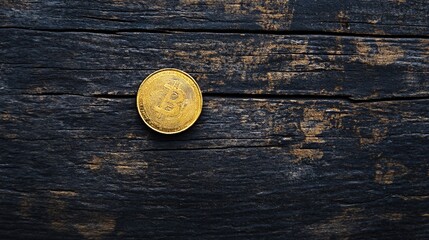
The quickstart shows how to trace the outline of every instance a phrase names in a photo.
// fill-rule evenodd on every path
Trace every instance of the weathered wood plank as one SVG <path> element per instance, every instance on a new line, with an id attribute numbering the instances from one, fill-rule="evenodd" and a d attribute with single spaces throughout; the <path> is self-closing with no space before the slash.
<path id="1" fill-rule="evenodd" d="M 365 1 L 343 0 L 312 0 L 306 1 L 288 0 L 284 1 L 270 0 L 245 1 L 241 0 L 222 1 L 204 0 L 170 0 L 152 1 L 148 0 L 70 1 L 60 1 L 24 0 L 20 1 L 4 0 L 0 3 L 0 27 L 14 27 L 48 29 L 122 30 L 126 29 L 141 30 L 166 29 L 223 30 L 231 31 L 238 30 L 299 31 L 312 31 L 387 35 L 391 34 L 402 35 L 429 35 L 429 7 L 426 0 L 385 0 Z"/>
<path id="2" fill-rule="evenodd" d="M 14 94 L 23 93 L 33 94 L 62 93 L 91 95 L 100 94 L 134 95 L 143 78 L 156 69 L 167 67 L 179 68 L 191 73 L 198 81 L 204 93 L 227 94 L 268 94 L 291 95 L 344 96 L 356 99 L 372 99 L 398 97 L 429 97 L 429 83 L 428 79 L 429 65 L 429 39 L 397 39 L 323 36 L 318 35 L 288 36 L 257 34 L 163 33 L 132 33 L 110 34 L 52 32 L 3 29 L 0 34 L 2 40 L 0 44 L 0 83 L 4 93 Z"/>
<path id="3" fill-rule="evenodd" d="M 1 194 L 0 217 L 0 233 L 7 238 L 76 238 L 80 236 L 88 238 L 195 238 L 283 238 L 287 236 L 301 238 L 401 238 L 424 239 L 429 238 L 429 164 L 426 157 L 429 147 L 429 100 L 389 101 L 355 104 L 347 101 L 220 98 L 205 98 L 203 113 L 196 125 L 183 134 L 168 136 L 156 134 L 144 126 L 135 109 L 135 100 L 131 98 L 102 98 L 62 95 L 55 96 L 3 95 L 0 99 L 2 104 L 0 123 L 0 190 Z"/>
<path id="4" fill-rule="evenodd" d="M 3 0 L 0 6 L 0 239 L 165 239 L 262 239 L 429 239 L 429 38 L 429 6 L 425 0 L 354 1 L 350 0 L 262 1 L 163 0 L 159 1 L 133 0 L 53 1 Z M 134 95 L 141 80 L 151 72 L 164 67 L 179 67 L 195 76 L 205 95 L 204 113 L 194 127 L 181 134 L 172 136 L 159 135 L 145 126 L 136 112 Z"/>

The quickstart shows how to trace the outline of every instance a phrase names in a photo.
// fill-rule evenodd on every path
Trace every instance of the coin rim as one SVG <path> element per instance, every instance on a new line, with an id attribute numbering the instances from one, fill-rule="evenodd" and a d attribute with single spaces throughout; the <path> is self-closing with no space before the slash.
<path id="1" fill-rule="evenodd" d="M 192 76 L 185 72 L 181 70 L 174 68 L 164 68 L 156 71 L 147 76 L 142 82 L 139 87 L 137 92 L 136 103 L 138 111 L 139 114 L 141 118 L 148 127 L 157 132 L 164 134 L 176 134 L 184 131 L 188 129 L 192 126 L 193 126 L 200 116 L 202 111 L 203 101 L 202 93 L 200 88 L 198 84 L 194 78 Z M 189 125 L 184 128 L 179 130 L 180 131 L 166 132 L 158 129 L 153 126 L 150 125 L 145 119 L 145 118 L 141 112 L 140 108 L 139 103 L 140 90 L 146 81 L 154 75 L 166 71 L 176 71 L 183 74 L 191 79 L 197 88 L 200 101 L 200 105 L 198 111 L 197 116 Z"/>

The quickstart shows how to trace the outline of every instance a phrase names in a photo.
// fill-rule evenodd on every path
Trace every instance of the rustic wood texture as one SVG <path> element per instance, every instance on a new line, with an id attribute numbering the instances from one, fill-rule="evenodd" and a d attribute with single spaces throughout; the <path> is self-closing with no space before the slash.
<path id="1" fill-rule="evenodd" d="M 373 99 L 397 97 L 424 97 L 429 95 L 429 82 L 426 75 L 429 70 L 429 39 L 399 38 L 390 39 L 310 35 L 306 36 L 300 35 L 234 34 L 192 33 L 125 33 L 115 34 L 54 32 L 2 29 L 0 33 L 3 37 L 0 59 L 3 69 L 0 81 L 6 92 L 13 93 L 41 94 L 46 93 L 62 93 L 92 95 L 99 94 L 133 95 L 144 77 L 158 68 L 173 67 L 183 69 L 195 76 L 204 93 L 225 94 L 265 94 L 288 95 L 344 96 L 354 99 Z"/>
<path id="2" fill-rule="evenodd" d="M 426 0 L 378 0 L 374 1 L 336 0 L 309 0 L 305 1 L 291 0 L 229 0 L 225 1 L 205 0 L 104 0 L 82 1 L 2 0 L 0 11 L 0 26 L 11 27 L 46 29 L 115 30 L 161 30 L 165 29 L 239 31 L 259 30 L 266 31 L 316 31 L 342 33 L 386 35 L 427 35 L 429 31 L 429 7 Z"/>
<path id="3" fill-rule="evenodd" d="M 429 22 L 427 1 L 398 0 L 384 1 L 211 1 L 193 0 L 171 1 L 5 1 L 0 5 L 0 239 L 359 239 L 429 239 Z M 165 67 L 176 67 L 191 73 L 201 86 L 205 100 L 202 116 L 193 127 L 181 134 L 170 136 L 160 135 L 146 127 L 136 111 L 135 93 L 143 78 L 153 71 Z"/>

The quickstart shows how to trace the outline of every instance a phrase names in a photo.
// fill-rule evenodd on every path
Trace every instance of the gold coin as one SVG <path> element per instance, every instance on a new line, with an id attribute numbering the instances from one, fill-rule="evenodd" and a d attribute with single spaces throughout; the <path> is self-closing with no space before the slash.
<path id="1" fill-rule="evenodd" d="M 165 134 L 173 134 L 181 132 L 187 129 L 193 125 L 201 114 L 203 103 L 202 93 L 197 83 L 189 74 L 177 69 L 161 69 L 149 75 L 140 85 L 137 95 L 137 107 L 140 115 L 143 120 L 149 127 L 158 132 Z"/>

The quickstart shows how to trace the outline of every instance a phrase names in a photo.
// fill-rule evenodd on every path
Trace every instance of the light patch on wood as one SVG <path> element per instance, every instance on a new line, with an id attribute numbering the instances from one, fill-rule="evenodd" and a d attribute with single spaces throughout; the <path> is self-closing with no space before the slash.
<path id="1" fill-rule="evenodd" d="M 19 207 L 20 211 L 20 213 L 21 217 L 26 218 L 28 218 L 30 215 L 30 211 L 32 206 L 32 202 L 30 197 L 26 196 L 24 196 L 20 201 Z"/>
<path id="2" fill-rule="evenodd" d="M 292 41 L 290 45 L 286 47 L 291 51 L 291 55 L 292 61 L 288 64 L 290 65 L 292 69 L 296 69 L 300 66 L 302 67 L 306 67 L 310 64 L 310 60 L 309 55 L 307 51 L 308 45 L 308 40 L 306 39 L 307 40 L 297 41 Z"/>
<path id="3" fill-rule="evenodd" d="M 399 163 L 393 162 L 386 162 L 382 163 L 377 163 L 375 166 L 375 177 L 374 181 L 379 184 L 386 185 L 388 185 L 393 184 L 395 179 L 402 176 L 406 175 L 408 172 L 408 168 L 407 168 L 403 165 Z"/>
<path id="4" fill-rule="evenodd" d="M 205 73 L 198 73 L 195 77 L 196 81 L 199 82 L 208 81 L 209 78 L 207 74 Z M 214 90 L 213 88 L 210 88 L 202 90 L 204 94 L 207 90 L 207 92 L 213 92 Z"/>
<path id="5" fill-rule="evenodd" d="M 91 213 L 74 211 L 68 207 L 67 200 L 65 197 L 76 196 L 73 192 L 67 191 L 50 191 L 50 197 L 47 211 L 50 221 L 50 227 L 57 232 L 69 233 L 73 233 L 77 232 L 87 239 L 102 239 L 104 236 L 113 232 L 116 226 L 116 220 L 110 215 L 102 213 Z"/>
<path id="6" fill-rule="evenodd" d="M 386 127 L 382 127 L 380 128 L 376 128 L 371 130 L 371 134 L 369 135 L 364 134 L 363 132 L 363 128 L 356 128 L 355 132 L 356 132 L 359 137 L 359 141 L 362 146 L 381 143 L 380 142 L 385 139 L 388 133 L 388 129 Z"/>
<path id="7" fill-rule="evenodd" d="M 326 114 L 330 114 L 327 117 L 328 120 L 330 124 L 331 128 L 338 128 L 336 129 L 344 128 L 343 123 L 343 118 L 353 116 L 348 110 L 346 110 L 338 108 L 329 108 L 327 109 L 326 110 Z"/>
<path id="8" fill-rule="evenodd" d="M 344 11 L 339 11 L 337 15 L 338 19 L 343 20 L 348 20 L 349 17 L 347 15 Z"/>
<path id="9" fill-rule="evenodd" d="M 420 201 L 424 201 L 429 200 L 429 196 L 425 195 L 419 196 L 407 196 L 399 195 L 400 198 L 406 201 L 415 200 Z"/>
<path id="10" fill-rule="evenodd" d="M 335 44 L 334 48 L 327 49 L 327 52 L 329 60 L 333 62 L 337 61 L 337 59 L 343 57 L 344 53 L 343 48 L 344 50 L 344 46 L 342 43 L 342 38 L 340 37 L 336 37 L 335 40 L 336 46 Z M 342 66 L 338 66 L 338 69 L 344 69 L 344 67 Z M 337 86 L 336 89 L 339 87 L 341 86 Z M 338 91 L 337 89 L 336 91 Z"/>
<path id="11" fill-rule="evenodd" d="M 247 80 L 247 71 L 251 72 L 262 65 L 266 65 L 270 60 L 273 55 L 273 53 L 283 46 L 274 41 L 255 43 L 252 41 L 241 44 L 253 50 L 250 55 L 242 56 L 242 68 L 246 71 L 243 71 L 242 78 L 243 80 Z M 267 81 L 268 85 L 266 89 L 259 89 L 260 93 L 264 93 L 274 90 L 278 81 L 289 81 L 290 78 L 287 72 L 267 72 L 265 76 L 253 76 L 252 78 L 256 77 Z M 255 48 L 254 44 L 259 44 L 261 45 Z M 250 93 L 254 93 L 251 90 Z"/>
<path id="12" fill-rule="evenodd" d="M 350 28 L 350 23 L 349 25 L 350 19 L 350 18 L 346 12 L 344 11 L 339 11 L 338 15 L 337 13 L 337 18 L 341 26 L 341 28 L 337 30 L 337 32 L 341 32 L 345 30 L 349 30 Z"/>
<path id="13" fill-rule="evenodd" d="M 244 16 L 256 16 L 255 22 L 261 26 L 264 30 L 270 30 L 289 29 L 293 19 L 294 8 L 289 4 L 289 0 L 272 0 L 258 1 L 238 0 L 231 2 L 227 2 L 211 0 L 180 0 L 180 4 L 189 6 L 201 4 L 208 8 L 217 9 L 222 8 L 226 14 Z"/>
<path id="14" fill-rule="evenodd" d="M 217 112 L 223 108 L 222 103 L 220 102 L 214 101 L 208 100 L 210 101 L 204 101 L 204 106 L 211 111 Z"/>
<path id="15" fill-rule="evenodd" d="M 289 83 L 292 78 L 298 75 L 298 73 L 294 72 L 268 72 L 267 75 L 267 81 L 268 79 L 269 83 L 273 83 L 277 81 L 281 81 L 284 83 Z M 270 87 L 270 89 L 274 89 L 274 87 Z"/>
<path id="16" fill-rule="evenodd" d="M 287 178 L 291 181 L 295 181 L 299 180 L 306 179 L 306 180 L 314 178 L 315 174 L 312 166 L 308 165 L 300 165 L 302 166 L 298 166 L 292 169 L 286 173 Z"/>
<path id="17" fill-rule="evenodd" d="M 258 16 L 257 22 L 263 29 L 270 30 L 289 29 L 290 25 L 292 21 L 293 17 L 294 8 L 289 6 L 289 0 L 275 0 L 255 1 L 239 0 L 235 2 L 227 4 L 221 3 L 224 8 L 226 13 L 237 15 L 251 15 Z"/>
<path id="18" fill-rule="evenodd" d="M 129 159 L 129 155 L 126 153 L 108 153 L 102 157 L 92 156 L 91 160 L 88 164 L 84 165 L 91 170 L 96 171 L 100 170 L 102 168 L 108 170 L 112 170 L 120 174 L 127 175 L 135 175 L 141 173 L 147 169 L 149 165 L 145 161 Z"/>
<path id="19" fill-rule="evenodd" d="M 369 65 L 375 66 L 380 65 L 389 65 L 394 63 L 401 58 L 404 57 L 405 51 L 401 47 L 397 46 L 392 46 L 392 43 L 387 42 L 383 42 L 377 38 L 375 41 L 357 41 L 356 46 L 357 56 L 350 58 L 355 61 L 359 61 Z"/>
<path id="20" fill-rule="evenodd" d="M 281 125 L 277 125 L 277 124 L 273 126 L 273 132 L 276 134 L 281 134 L 285 132 L 285 126 Z M 287 139 L 292 139 L 290 138 L 283 138 L 284 140 Z"/>
<path id="21" fill-rule="evenodd" d="M 1 119 L 2 121 L 6 121 L 15 122 L 19 120 L 18 118 L 10 114 L 10 113 L 6 111 L 1 114 Z"/>
<path id="22" fill-rule="evenodd" d="M 316 224 L 313 224 L 307 227 L 308 230 L 319 238 L 322 239 L 330 239 L 335 238 L 342 237 L 346 235 L 356 228 L 356 222 L 366 218 L 363 214 L 363 210 L 360 208 L 350 208 L 342 210 L 342 213 L 329 219 L 324 222 Z"/>
<path id="23" fill-rule="evenodd" d="M 384 30 L 376 28 L 375 30 L 374 28 L 374 34 L 383 35 L 388 35 Z M 378 26 L 380 26 L 379 24 Z"/>
<path id="24" fill-rule="evenodd" d="M 374 25 L 378 23 L 381 19 L 379 16 L 378 18 L 374 19 L 372 19 L 368 20 L 368 23 L 373 24 L 374 24 Z"/>
<path id="25" fill-rule="evenodd" d="M 63 214 L 66 208 L 66 202 L 58 198 L 58 196 L 54 196 L 54 198 L 51 198 L 48 205 L 48 214 L 50 221 L 51 228 L 56 231 L 61 232 L 67 231 L 67 223 L 66 218 Z"/>
<path id="26" fill-rule="evenodd" d="M 116 171 L 121 174 L 128 175 L 132 175 L 137 173 L 140 171 L 145 170 L 148 168 L 148 164 L 146 162 L 132 161 L 119 161 L 115 166 Z"/>
<path id="27" fill-rule="evenodd" d="M 6 139 L 14 139 L 18 138 L 18 135 L 16 134 L 5 134 L 4 137 Z"/>
<path id="28" fill-rule="evenodd" d="M 27 10 L 31 9 L 33 2 L 31 1 L 25 1 L 7 0 L 2 0 L 0 3 L 0 7 L 7 10 L 9 9 L 18 10 Z"/>
<path id="29" fill-rule="evenodd" d="M 126 138 L 131 139 L 136 139 L 137 138 L 136 134 L 132 133 L 127 133 L 126 136 Z"/>
<path id="30" fill-rule="evenodd" d="M 324 154 L 321 150 L 317 149 L 301 148 L 304 146 L 301 144 L 296 145 L 292 146 L 292 150 L 289 152 L 294 155 L 296 159 L 293 162 L 297 163 L 302 161 L 305 160 L 318 160 L 322 158 Z"/>
<path id="31" fill-rule="evenodd" d="M 52 190 L 48 192 L 50 193 L 50 199 L 48 207 L 48 215 L 50 218 L 51 222 L 51 228 L 57 231 L 62 232 L 67 231 L 68 229 L 68 224 L 67 219 L 64 215 L 63 213 L 66 209 L 67 205 L 65 200 L 62 198 L 67 197 L 74 197 L 78 195 L 76 192 L 70 191 L 62 191 Z"/>
<path id="32" fill-rule="evenodd" d="M 380 123 L 387 125 L 393 123 L 394 123 L 394 121 L 386 117 L 380 117 L 379 120 Z M 382 128 L 386 131 L 385 133 L 387 134 L 387 128 Z"/>
<path id="33" fill-rule="evenodd" d="M 127 2 L 123 0 L 111 0 L 114 5 L 119 6 L 126 6 Z"/>
<path id="34" fill-rule="evenodd" d="M 321 138 L 317 136 L 326 130 L 331 128 L 332 126 L 329 120 L 325 117 L 325 113 L 316 109 L 310 108 L 305 108 L 303 114 L 303 119 L 300 123 L 300 130 L 304 133 L 305 137 L 305 143 L 322 143 L 326 142 Z"/>
<path id="35" fill-rule="evenodd" d="M 313 108 L 304 108 L 303 113 L 303 117 L 299 124 L 299 128 L 306 138 L 300 143 L 293 145 L 290 153 L 295 156 L 295 160 L 293 162 L 297 163 L 306 160 L 312 161 L 322 159 L 325 153 L 320 149 L 312 147 L 305 147 L 308 145 L 321 144 L 325 142 L 323 138 L 318 135 L 322 134 L 325 131 L 329 129 L 342 127 L 342 118 L 349 115 L 348 113 L 344 113 L 338 108 L 330 108 L 325 111 L 321 111 L 317 109 Z"/>
<path id="36" fill-rule="evenodd" d="M 91 170 L 95 171 L 100 170 L 102 166 L 103 158 L 99 157 L 94 155 L 89 163 L 85 165 L 85 166 Z"/>
<path id="37" fill-rule="evenodd" d="M 113 232 L 116 226 L 116 221 L 113 217 L 106 215 L 99 214 L 95 214 L 90 216 L 90 217 L 85 219 L 86 221 L 82 223 L 74 224 L 73 227 L 76 228 L 79 233 L 87 239 L 102 239 L 102 237 L 109 234 Z"/>
<path id="38" fill-rule="evenodd" d="M 276 113 L 278 111 L 279 107 L 278 105 L 270 103 L 271 102 L 266 101 L 262 100 L 264 101 L 256 101 L 254 102 L 255 106 L 255 109 L 262 109 L 266 110 L 270 113 Z"/>
<path id="39" fill-rule="evenodd" d="M 3 113 L 2 113 L 1 117 L 2 121 L 10 121 L 11 117 L 11 115 L 9 113 L 5 112 Z"/>
<path id="40" fill-rule="evenodd" d="M 64 191 L 52 190 L 48 192 L 50 192 L 50 194 L 52 194 L 54 196 L 71 197 L 75 197 L 78 196 L 78 193 L 73 191 Z"/>
<path id="41" fill-rule="evenodd" d="M 343 87 L 341 86 L 336 86 L 334 90 L 334 91 L 338 92 L 343 90 Z"/>
<path id="42" fill-rule="evenodd" d="M 402 220 L 402 219 L 404 216 L 404 214 L 400 213 L 387 213 L 383 215 L 383 218 L 387 219 L 391 221 L 398 221 Z"/>

